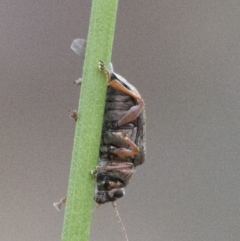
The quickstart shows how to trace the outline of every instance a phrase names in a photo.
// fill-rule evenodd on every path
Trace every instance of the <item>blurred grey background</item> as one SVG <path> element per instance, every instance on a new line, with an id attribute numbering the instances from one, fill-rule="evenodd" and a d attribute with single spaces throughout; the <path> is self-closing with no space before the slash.
<path id="1" fill-rule="evenodd" d="M 147 159 L 143 166 L 139 166 L 127 189 L 126 197 L 118 201 L 118 208 L 127 231 L 130 241 L 240 241 L 240 166 L 239 161 L 240 125 L 240 2 L 236 0 L 160 0 L 134 0 L 130 1 L 120 0 L 112 60 L 115 70 L 134 84 L 139 90 L 146 102 L 147 120 Z M 72 83 L 81 75 L 82 61 L 70 49 L 70 44 L 75 37 L 86 38 L 91 5 L 91 1 L 34 0 L 2 0 L 0 4 L 0 112 L 0 154 L 1 158 L 0 179 L 0 241 L 60 241 L 64 212 L 57 213 L 51 204 L 66 195 L 75 124 L 68 118 L 68 108 L 78 108 L 79 89 Z M 110 203 L 94 212 L 91 233 L 91 241 L 120 241 L 125 240 Z"/>

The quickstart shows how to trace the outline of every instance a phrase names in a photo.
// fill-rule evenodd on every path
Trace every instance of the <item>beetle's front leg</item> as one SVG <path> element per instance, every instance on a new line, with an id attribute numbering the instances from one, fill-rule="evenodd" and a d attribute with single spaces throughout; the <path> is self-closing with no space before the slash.
<path id="1" fill-rule="evenodd" d="M 105 67 L 103 62 L 101 61 L 99 61 L 99 69 L 102 71 L 104 71 L 107 77 L 108 82 L 108 86 L 119 90 L 135 99 L 138 104 L 134 106 L 131 107 L 117 123 L 117 126 L 121 126 L 126 124 L 130 122 L 135 120 L 139 115 L 142 111 L 144 107 L 144 102 L 140 95 L 138 93 L 134 93 L 134 92 L 128 89 L 123 85 L 121 83 L 117 78 L 112 79 L 111 77 L 112 77 Z"/>

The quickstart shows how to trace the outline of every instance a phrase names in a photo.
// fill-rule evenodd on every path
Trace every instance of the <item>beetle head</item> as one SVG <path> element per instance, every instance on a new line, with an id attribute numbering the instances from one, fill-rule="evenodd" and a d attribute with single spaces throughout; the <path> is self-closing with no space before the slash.
<path id="1" fill-rule="evenodd" d="M 124 186 L 125 186 L 124 182 L 120 179 L 116 177 L 113 176 L 107 172 L 102 172 L 97 174 L 97 185 L 96 189 L 95 198 L 94 198 L 97 203 L 102 204 L 110 201 L 113 202 L 120 198 L 124 196 L 125 192 Z"/>

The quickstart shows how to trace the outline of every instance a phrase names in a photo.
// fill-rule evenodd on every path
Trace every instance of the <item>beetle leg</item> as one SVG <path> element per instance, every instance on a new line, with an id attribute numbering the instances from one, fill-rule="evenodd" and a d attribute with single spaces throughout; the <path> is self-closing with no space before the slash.
<path id="1" fill-rule="evenodd" d="M 104 166 L 97 166 L 97 172 L 105 171 L 109 172 L 114 171 L 118 171 L 122 176 L 123 174 L 125 179 L 130 178 L 133 172 L 134 172 L 134 168 L 133 163 L 127 162 L 112 162 L 108 165 Z"/>
<path id="2" fill-rule="evenodd" d="M 106 74 L 108 82 L 108 85 L 113 88 L 117 89 L 132 97 L 138 101 L 143 103 L 143 101 L 141 97 L 137 94 L 128 89 L 124 86 L 116 79 L 111 79 L 111 75 L 107 69 L 105 67 L 103 62 L 101 61 L 99 61 L 99 69 L 100 71 L 104 71 L 105 75 Z"/>
<path id="3" fill-rule="evenodd" d="M 101 61 L 99 61 L 99 69 L 102 71 L 104 71 L 107 77 L 108 82 L 108 86 L 119 90 L 135 99 L 138 104 L 130 108 L 118 122 L 117 125 L 120 126 L 121 126 L 135 120 L 139 115 L 142 111 L 144 106 L 144 102 L 140 95 L 128 89 L 124 86 L 122 85 L 118 79 L 111 79 L 111 74 L 107 70 L 105 67 L 103 62 Z"/>
<path id="4" fill-rule="evenodd" d="M 132 106 L 123 116 L 117 123 L 117 126 L 121 126 L 126 124 L 130 122 L 135 120 L 140 114 L 142 111 L 144 106 L 144 102 L 142 101 L 143 102 L 138 102 L 138 105 Z"/>
<path id="5" fill-rule="evenodd" d="M 111 162 L 111 165 L 103 166 L 97 166 L 97 170 L 99 171 L 100 170 L 110 171 L 118 169 L 133 168 L 133 164 L 129 162 Z"/>
<path id="6" fill-rule="evenodd" d="M 139 151 L 139 150 L 135 143 L 130 140 L 129 138 L 125 137 L 123 140 L 130 146 L 129 150 L 128 148 L 118 148 L 113 151 L 113 153 L 119 156 L 125 156 L 125 157 L 137 155 Z"/>
<path id="7" fill-rule="evenodd" d="M 108 81 L 108 85 L 111 87 L 117 89 L 134 98 L 138 104 L 134 106 L 131 107 L 118 122 L 117 125 L 120 126 L 121 126 L 135 120 L 139 115 L 142 111 L 144 106 L 144 102 L 140 95 L 135 94 L 135 93 L 128 89 L 124 86 L 116 79 Z"/>

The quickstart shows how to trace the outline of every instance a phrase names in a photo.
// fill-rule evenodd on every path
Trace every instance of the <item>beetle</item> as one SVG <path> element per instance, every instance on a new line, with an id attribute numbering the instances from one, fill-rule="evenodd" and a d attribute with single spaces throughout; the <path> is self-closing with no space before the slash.
<path id="1" fill-rule="evenodd" d="M 124 78 L 114 72 L 112 64 L 111 63 L 109 72 L 105 67 L 103 62 L 99 60 L 99 69 L 105 73 L 107 78 L 108 84 L 103 124 L 100 148 L 99 157 L 99 164 L 93 172 L 93 174 L 96 179 L 95 201 L 99 204 L 103 204 L 107 202 L 113 202 L 125 195 L 125 188 L 134 172 L 136 166 L 141 165 L 145 160 L 145 117 L 144 102 L 136 88 L 132 85 Z"/>

